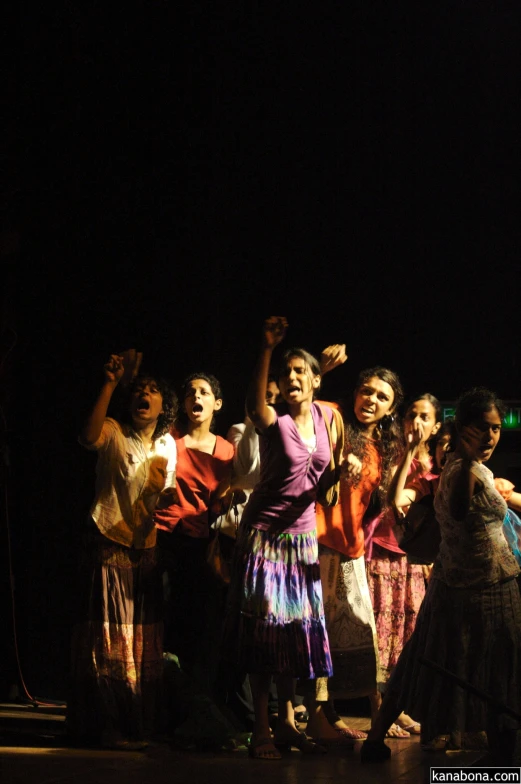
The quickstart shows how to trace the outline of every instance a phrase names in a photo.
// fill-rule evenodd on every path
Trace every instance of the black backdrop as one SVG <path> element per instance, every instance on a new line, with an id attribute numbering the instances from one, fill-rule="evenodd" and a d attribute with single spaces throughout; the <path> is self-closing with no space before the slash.
<path id="1" fill-rule="evenodd" d="M 326 382 L 331 397 L 349 396 L 358 369 L 378 362 L 398 370 L 410 395 L 427 389 L 445 399 L 454 399 L 464 387 L 483 382 L 507 397 L 519 398 L 518 291 L 520 237 L 519 102 L 521 13 L 517 3 L 457 2 L 434 10 L 357 2 L 309 6 L 281 3 L 265 10 L 258 3 L 142 3 L 132 8 L 60 1 L 52 7 L 20 4 L 20 23 L 12 28 L 7 52 L 8 122 L 5 130 L 7 173 L 2 195 L 3 320 L 2 325 L 2 406 L 10 463 L 3 475 L 7 482 L 22 660 L 30 689 L 53 697 L 65 694 L 69 624 L 74 611 L 73 582 L 79 522 L 88 507 L 93 487 L 93 461 L 75 444 L 78 426 L 95 393 L 107 353 L 133 346 L 144 351 L 146 365 L 178 382 L 191 370 L 204 368 L 221 378 L 226 397 L 219 430 L 242 418 L 244 390 L 255 353 L 261 320 L 272 312 L 288 315 L 288 341 L 316 352 L 328 342 L 347 342 L 349 362 Z M 2 605 L 9 611 L 4 547 Z M 15 678 L 9 665 L 5 689 Z"/>

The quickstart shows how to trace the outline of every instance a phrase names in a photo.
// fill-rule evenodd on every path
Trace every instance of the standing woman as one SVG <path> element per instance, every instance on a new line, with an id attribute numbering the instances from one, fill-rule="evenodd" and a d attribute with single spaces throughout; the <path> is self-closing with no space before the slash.
<path id="1" fill-rule="evenodd" d="M 272 739 L 268 719 L 268 693 L 272 675 L 277 678 L 279 713 L 275 735 L 275 744 L 293 745 L 306 754 L 324 751 L 311 741 L 295 727 L 293 704 L 293 678 L 311 679 L 332 674 L 332 668 L 323 610 L 316 532 L 315 503 L 319 479 L 330 461 L 329 439 L 322 409 L 312 401 L 320 385 L 320 366 L 315 358 L 302 349 L 288 350 L 283 357 L 278 385 L 284 402 L 273 407 L 266 403 L 266 390 L 273 349 L 283 340 L 287 324 L 285 318 L 271 317 L 265 322 L 261 352 L 246 401 L 247 413 L 260 434 L 261 476 L 244 511 L 236 547 L 236 554 L 224 638 L 224 656 L 250 675 L 255 711 L 255 721 L 249 755 L 259 759 L 279 759 L 281 755 Z M 332 417 L 332 412 L 324 408 L 324 414 Z"/>
<path id="2" fill-rule="evenodd" d="M 441 535 L 440 548 L 414 632 L 391 678 L 380 712 L 362 749 L 362 760 L 377 761 L 388 759 L 392 751 L 383 743 L 386 729 L 401 709 L 421 719 L 422 739 L 426 741 L 446 733 L 481 731 L 485 726 L 491 752 L 496 761 L 506 764 L 512 761 L 519 722 L 422 662 L 429 661 L 516 711 L 521 712 L 521 601 L 516 577 L 520 570 L 503 534 L 503 522 L 507 509 L 506 502 L 496 490 L 492 473 L 484 464 L 489 460 L 500 438 L 504 407 L 493 392 L 482 388 L 468 390 L 458 401 L 455 420 L 457 434 L 454 454 L 448 458 L 442 473 L 434 504 Z"/>
<path id="3" fill-rule="evenodd" d="M 140 749 L 146 746 L 145 737 L 156 729 L 161 712 L 163 662 L 162 655 L 162 587 L 156 560 L 156 532 L 153 521 L 154 509 L 161 493 L 175 493 L 176 446 L 168 431 L 175 418 L 177 399 L 166 383 L 152 376 L 139 376 L 131 383 L 129 408 L 121 422 L 105 417 L 113 394 L 124 374 L 123 356 L 113 354 L 104 366 L 105 380 L 95 405 L 81 433 L 80 443 L 98 453 L 97 474 L 95 498 L 84 534 L 84 545 L 79 572 L 81 593 L 77 621 L 73 631 L 71 689 L 67 717 L 68 732 L 73 740 L 121 749 Z"/>
<path id="4" fill-rule="evenodd" d="M 425 582 L 423 566 L 409 558 L 400 548 L 394 533 L 394 516 L 391 508 L 387 508 L 374 520 L 365 526 L 366 570 L 375 618 L 379 656 L 379 690 L 384 691 L 391 672 L 397 662 L 403 648 L 413 632 L 419 610 L 425 594 Z M 416 483 L 423 479 L 428 480 L 432 478 L 432 459 L 429 453 L 428 443 L 441 427 L 441 407 L 438 400 L 431 394 L 425 393 L 411 402 L 404 417 L 404 426 L 406 447 L 404 456 L 393 478 L 389 492 L 393 502 L 393 489 L 398 479 L 406 471 L 409 496 L 414 500 Z M 420 734 L 420 726 L 407 715 L 398 717 L 397 723 L 402 729 L 415 734 Z"/>
<path id="5" fill-rule="evenodd" d="M 176 440 L 178 457 L 177 468 L 177 499 L 168 505 L 160 504 L 155 516 L 166 590 L 165 649 L 177 655 L 183 670 L 198 679 L 199 683 L 208 690 L 212 688 L 217 666 L 217 658 L 209 625 L 215 621 L 210 610 L 210 603 L 217 588 L 206 560 L 212 514 L 220 510 L 220 500 L 226 493 L 230 485 L 234 449 L 230 443 L 213 433 L 214 416 L 222 407 L 222 395 L 219 382 L 213 375 L 200 372 L 187 377 L 182 386 L 182 407 L 179 419 L 180 438 Z"/>
<path id="6" fill-rule="evenodd" d="M 346 425 L 344 470 L 341 481 L 340 505 L 328 508 L 317 507 L 317 524 L 321 574 L 327 628 L 332 652 L 335 675 L 330 684 L 320 678 L 313 700 L 310 704 L 309 732 L 315 737 L 332 742 L 339 739 L 346 742 L 365 737 L 365 733 L 349 728 L 335 711 L 333 697 L 346 699 L 369 696 L 374 713 L 378 706 L 376 683 L 378 663 L 374 617 L 365 573 L 363 518 L 374 492 L 382 494 L 389 483 L 393 467 L 397 462 L 402 443 L 402 434 L 396 411 L 403 399 L 401 383 L 396 374 L 387 368 L 375 367 L 361 371 L 356 384 L 353 407 L 343 413 Z"/>

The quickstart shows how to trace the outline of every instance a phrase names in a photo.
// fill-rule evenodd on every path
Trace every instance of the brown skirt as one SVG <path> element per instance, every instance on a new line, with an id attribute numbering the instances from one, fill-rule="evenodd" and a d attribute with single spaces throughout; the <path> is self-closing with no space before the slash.
<path id="1" fill-rule="evenodd" d="M 67 724 L 69 735 L 78 741 L 108 745 L 117 740 L 141 740 L 159 727 L 162 714 L 161 702 L 163 666 L 162 645 L 163 634 L 161 577 L 157 566 L 156 549 L 134 550 L 110 541 L 91 523 L 87 531 L 79 569 L 78 614 L 73 630 L 70 695 L 68 701 Z"/>

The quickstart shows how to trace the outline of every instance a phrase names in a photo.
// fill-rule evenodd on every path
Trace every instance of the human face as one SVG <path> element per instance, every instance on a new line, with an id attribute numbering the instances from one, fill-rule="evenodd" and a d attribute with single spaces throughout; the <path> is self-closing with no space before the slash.
<path id="1" fill-rule="evenodd" d="M 155 423 L 163 412 L 163 399 L 161 394 L 155 381 L 151 380 L 143 383 L 134 388 L 131 399 L 131 415 L 135 426 L 139 428 L 147 427 L 146 425 Z"/>
<path id="2" fill-rule="evenodd" d="M 279 384 L 280 392 L 284 400 L 290 404 L 298 404 L 312 401 L 314 392 L 320 385 L 320 375 L 314 376 L 307 362 L 299 357 L 291 357 L 288 361 L 285 369 L 282 373 L 279 379 Z"/>
<path id="3" fill-rule="evenodd" d="M 432 403 L 425 399 L 421 399 L 413 402 L 407 411 L 404 421 L 404 429 L 406 438 L 413 433 L 414 429 L 420 427 L 423 429 L 422 441 L 427 442 L 439 429 L 442 422 L 436 422 L 436 411 Z"/>
<path id="4" fill-rule="evenodd" d="M 365 383 L 355 391 L 354 410 L 355 416 L 362 426 L 368 429 L 374 429 L 374 426 L 385 416 L 393 412 L 394 392 L 390 384 L 382 380 L 377 376 L 373 376 Z"/>
<path id="5" fill-rule="evenodd" d="M 447 454 L 450 447 L 451 439 L 450 435 L 447 433 L 439 438 L 436 445 L 435 452 L 435 465 L 437 469 L 441 471 L 445 464 L 447 458 Z"/>
<path id="6" fill-rule="evenodd" d="M 190 421 L 195 424 L 201 424 L 213 418 L 214 413 L 222 407 L 222 399 L 216 399 L 216 398 L 209 383 L 203 379 L 195 379 L 188 384 L 185 393 L 184 405 L 186 413 Z"/>
<path id="7" fill-rule="evenodd" d="M 499 413 L 495 407 L 483 413 L 480 418 L 472 421 L 470 426 L 462 428 L 461 434 L 466 440 L 469 446 L 470 456 L 473 460 L 481 463 L 489 460 L 500 438 L 502 422 Z"/>
<path id="8" fill-rule="evenodd" d="M 280 389 L 275 381 L 270 381 L 267 386 L 266 395 L 266 403 L 272 406 L 276 405 L 281 399 Z"/>

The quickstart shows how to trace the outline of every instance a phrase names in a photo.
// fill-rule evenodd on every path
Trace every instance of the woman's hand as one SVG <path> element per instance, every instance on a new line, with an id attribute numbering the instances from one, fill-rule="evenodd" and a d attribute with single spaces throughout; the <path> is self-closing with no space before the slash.
<path id="1" fill-rule="evenodd" d="M 287 319 L 284 317 L 271 316 L 264 322 L 263 333 L 263 343 L 264 347 L 273 350 L 284 338 L 288 325 Z"/>
<path id="2" fill-rule="evenodd" d="M 346 458 L 342 465 L 342 474 L 350 478 L 356 478 L 360 476 L 362 471 L 362 463 L 360 459 L 353 453 L 349 453 Z"/>
<path id="3" fill-rule="evenodd" d="M 334 344 L 327 347 L 321 352 L 320 363 L 321 374 L 323 375 L 341 365 L 347 360 L 346 348 L 346 344 Z"/>
<path id="4" fill-rule="evenodd" d="M 105 363 L 104 368 L 105 377 L 106 381 L 115 385 L 119 383 L 124 373 L 124 355 L 111 354 L 107 363 Z"/>
<path id="5" fill-rule="evenodd" d="M 412 432 L 408 434 L 407 438 L 408 448 L 411 453 L 416 453 L 420 444 L 425 443 L 425 429 L 424 424 L 420 421 L 414 420 L 412 428 L 413 426 Z"/>
<path id="6" fill-rule="evenodd" d="M 124 374 L 121 380 L 122 385 L 126 386 L 131 383 L 138 373 L 140 368 L 143 356 L 142 352 L 138 352 L 134 349 L 130 349 L 123 352 L 121 355 L 123 359 L 124 370 Z"/>
<path id="7" fill-rule="evenodd" d="M 482 430 L 472 425 L 467 425 L 462 428 L 459 434 L 458 451 L 464 461 L 471 462 L 476 459 L 483 436 Z"/>

